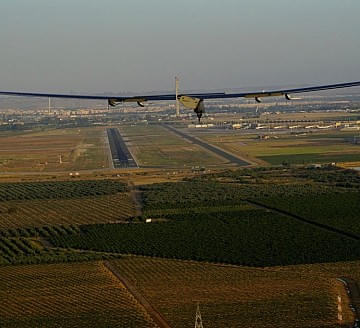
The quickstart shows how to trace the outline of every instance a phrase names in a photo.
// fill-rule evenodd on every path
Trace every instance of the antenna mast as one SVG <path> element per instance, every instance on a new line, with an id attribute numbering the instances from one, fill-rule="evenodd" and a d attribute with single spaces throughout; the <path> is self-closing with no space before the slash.
<path id="1" fill-rule="evenodd" d="M 176 117 L 179 117 L 180 115 L 180 106 L 178 97 L 179 93 L 179 79 L 176 75 L 175 80 L 175 87 L 176 103 Z"/>

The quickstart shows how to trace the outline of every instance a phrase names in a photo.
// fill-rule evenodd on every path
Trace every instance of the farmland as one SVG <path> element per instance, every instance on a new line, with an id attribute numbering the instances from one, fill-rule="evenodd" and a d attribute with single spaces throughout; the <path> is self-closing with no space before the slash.
<path id="1" fill-rule="evenodd" d="M 155 327 L 149 316 L 112 274 L 105 268 L 101 262 L 91 262 L 80 264 L 60 264 L 7 267 L 0 268 L 0 327 L 6 327 L 89 327 Z"/>
<path id="2" fill-rule="evenodd" d="M 3 133 L 0 137 L 0 168 L 2 172 L 50 172 L 76 170 L 93 169 L 104 168 L 109 166 L 107 149 L 104 143 L 105 132 L 103 128 L 75 128 L 70 129 L 57 129 L 33 132 L 15 133 L 11 132 Z"/>
<path id="3" fill-rule="evenodd" d="M 345 291 L 336 278 L 345 272 L 350 275 L 359 277 L 359 262 L 333 264 L 281 267 L 259 269 L 164 259 L 128 256 L 118 260 L 111 261 L 117 270 L 129 280 L 136 285 L 139 291 L 161 312 L 173 328 L 187 327 L 193 325 L 196 305 L 199 301 L 204 327 L 289 327 L 289 323 L 294 327 L 337 327 L 336 314 L 337 295 L 341 295 L 346 300 Z M 344 323 L 349 324 L 352 319 L 351 311 L 344 308 Z"/>
<path id="4" fill-rule="evenodd" d="M 261 164 L 281 165 L 282 163 L 293 164 L 344 162 L 352 162 L 360 160 L 360 146 L 351 142 L 354 136 L 359 134 L 356 132 L 346 132 L 336 131 L 334 132 L 316 132 L 304 135 L 284 134 L 279 134 L 274 138 L 263 140 L 259 139 L 257 135 L 244 135 L 237 132 L 230 134 L 218 134 L 198 135 L 204 140 L 237 155 Z"/>
<path id="5" fill-rule="evenodd" d="M 129 149 L 140 166 L 155 167 L 190 167 L 198 165 L 214 166 L 218 166 L 226 161 L 205 150 L 200 147 L 186 141 L 180 137 L 158 125 L 150 125 L 132 126 L 128 125 L 120 128 L 123 137 L 127 140 Z"/>
<path id="6" fill-rule="evenodd" d="M 86 326 L 86 318 L 112 326 L 147 327 L 152 322 L 123 287 L 98 261 L 109 260 L 120 274 L 129 281 L 173 327 L 184 327 L 193 323 L 197 300 L 199 301 L 204 323 L 207 327 L 230 326 L 258 327 L 263 325 L 284 327 L 291 321 L 294 327 L 336 327 L 336 309 L 337 295 L 341 295 L 347 303 L 344 287 L 335 279 L 344 276 L 360 281 L 359 271 L 360 247 L 359 203 L 360 176 L 354 171 L 329 166 L 324 168 L 266 167 L 253 169 L 213 170 L 209 173 L 193 173 L 187 176 L 184 172 L 172 179 L 164 171 L 162 179 L 175 182 L 145 184 L 136 186 L 141 193 L 142 215 L 135 218 L 135 207 L 129 193 L 128 185 L 118 177 L 109 178 L 59 181 L 43 178 L 42 182 L 8 182 L 0 184 L 0 275 L 6 277 L 12 275 L 24 280 L 20 270 L 29 270 L 28 278 L 41 277 L 38 282 L 25 281 L 31 291 L 40 290 L 39 297 L 28 295 L 28 289 L 24 288 L 25 298 L 22 305 L 16 307 L 6 293 L 0 294 L 0 300 L 12 309 L 10 314 L 4 315 L 5 308 L 0 308 L 0 325 L 7 327 L 23 327 L 27 321 L 33 326 L 47 326 L 50 321 L 62 326 L 68 317 L 79 327 Z M 127 317 L 117 307 L 127 309 L 130 301 L 120 301 L 115 305 L 110 305 L 109 295 L 100 294 L 98 302 L 94 300 L 94 290 L 88 284 L 104 283 L 104 274 L 133 301 Z M 65 270 L 64 279 L 58 282 L 67 290 L 82 286 L 82 292 L 74 290 L 74 295 L 68 296 L 69 304 L 79 304 L 78 311 L 58 305 L 64 295 L 50 277 L 55 273 L 58 278 L 61 270 Z M 125 175 L 134 182 L 140 183 L 151 177 L 150 182 L 161 181 L 160 170 L 147 175 L 139 171 Z M 351 323 L 352 315 L 348 307 L 344 306 L 346 322 Z M 90 315 L 86 309 L 92 301 L 96 310 Z M 14 289 L 15 302 L 22 300 L 18 289 Z M 41 292 L 47 290 L 57 296 L 49 297 Z M 32 314 L 30 303 L 39 305 Z M 17 316 L 15 311 L 23 311 L 23 316 Z M 144 223 L 145 219 L 151 219 L 153 223 Z M 42 272 L 46 267 L 49 278 Z M 21 286 L 24 282 L 14 281 Z M 120 293 L 116 287 L 113 293 Z"/>
<path id="7" fill-rule="evenodd" d="M 115 255 L 90 252 L 80 252 L 72 250 L 56 249 L 49 247 L 44 247 L 41 238 L 45 238 L 42 236 L 49 236 L 50 228 L 45 228 L 41 228 L 33 233 L 39 237 L 28 238 L 20 237 L 0 237 L 0 266 L 7 265 L 32 264 L 49 263 L 54 263 L 81 262 L 99 259 L 106 259 L 120 256 L 113 254 Z M 72 227 L 67 227 L 67 232 L 70 229 L 75 229 Z M 61 231 L 61 228 L 57 228 L 56 232 Z"/>
<path id="8" fill-rule="evenodd" d="M 260 210 L 238 212 L 183 215 L 165 216 L 172 221 L 163 223 L 124 225 L 99 225 L 83 226 L 79 233 L 61 236 L 50 237 L 51 243 L 58 247 L 67 248 L 78 248 L 88 250 L 146 255 L 169 258 L 217 262 L 260 267 L 278 265 L 285 265 L 305 263 L 332 262 L 344 260 L 354 260 L 360 258 L 359 242 L 330 232 L 271 213 Z"/>
<path id="9" fill-rule="evenodd" d="M 47 225 L 77 224 L 109 222 L 121 221 L 133 216 L 135 212 L 134 205 L 127 191 L 127 186 L 120 182 L 108 180 L 98 180 L 96 181 L 88 180 L 78 181 L 38 182 L 8 183 L 0 184 L 1 195 L 0 196 L 0 229 L 7 229 L 25 227 L 39 227 Z"/>
<path id="10" fill-rule="evenodd" d="M 57 247 L 101 252 L 124 253 L 237 264 L 262 267 L 267 266 L 354 260 L 360 258 L 359 248 L 360 228 L 358 218 L 359 209 L 358 193 L 360 179 L 356 172 L 329 167 L 322 169 L 250 169 L 222 172 L 196 176 L 180 182 L 155 184 L 142 186 L 143 216 L 135 219 L 135 209 L 123 183 L 110 180 L 3 184 L 3 200 L 0 204 L 3 213 L 1 225 L 5 237 L 37 237 L 32 228 L 47 227 L 48 233 L 41 235 Z M 75 230 L 53 228 L 59 226 L 81 225 Z M 160 222 L 147 225 L 140 222 L 146 218 Z M 20 200 L 16 190 L 22 190 Z"/>
<path id="11" fill-rule="evenodd" d="M 85 225 L 75 234 L 50 237 L 53 244 L 60 247 L 155 256 L 239 264 L 250 266 L 267 266 L 340 261 L 360 259 L 359 238 L 348 236 L 346 232 L 355 233 L 359 227 L 358 214 L 360 210 L 357 191 L 360 185 L 360 180 L 357 174 L 352 171 L 329 168 L 320 170 L 309 169 L 267 170 L 238 170 L 199 176 L 188 181 L 143 186 L 144 217 L 164 221 L 147 225 Z M 287 215 L 278 212 L 282 210 L 287 211 Z M 326 225 L 320 228 L 319 223 Z"/>

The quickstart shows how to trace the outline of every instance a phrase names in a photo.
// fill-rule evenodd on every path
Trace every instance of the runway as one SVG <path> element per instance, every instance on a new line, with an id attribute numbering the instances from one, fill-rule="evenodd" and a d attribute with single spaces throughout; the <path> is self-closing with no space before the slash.
<path id="1" fill-rule="evenodd" d="M 116 128 L 108 128 L 107 131 L 109 143 L 110 146 L 113 163 L 114 168 L 137 168 L 138 166 L 135 160 L 128 149 L 123 139 L 120 134 L 119 130 Z"/>

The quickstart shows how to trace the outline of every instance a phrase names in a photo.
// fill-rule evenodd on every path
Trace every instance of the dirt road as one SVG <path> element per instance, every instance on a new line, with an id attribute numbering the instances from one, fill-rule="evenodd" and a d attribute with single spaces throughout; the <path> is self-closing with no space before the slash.
<path id="1" fill-rule="evenodd" d="M 140 294 L 138 290 L 125 278 L 114 268 L 110 262 L 106 261 L 103 262 L 105 266 L 112 274 L 118 278 L 120 282 L 124 285 L 133 296 L 144 308 L 148 313 L 154 322 L 161 328 L 171 328 L 171 327 L 165 320 L 159 312 L 157 312 L 145 298 L 144 296 Z"/>

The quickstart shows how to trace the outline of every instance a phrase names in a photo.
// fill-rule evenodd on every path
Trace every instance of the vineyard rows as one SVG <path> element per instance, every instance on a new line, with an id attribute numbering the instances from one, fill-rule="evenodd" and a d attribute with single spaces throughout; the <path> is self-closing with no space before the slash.
<path id="1" fill-rule="evenodd" d="M 322 265 L 325 273 L 311 272 L 312 265 L 307 272 L 301 267 L 275 268 L 261 269 L 220 265 L 174 260 L 130 256 L 126 256 L 120 260 L 111 261 L 112 265 L 128 280 L 136 285 L 137 289 L 163 314 L 172 327 L 189 327 L 193 325 L 196 302 L 200 303 L 204 327 L 212 328 L 223 327 L 274 327 L 274 321 L 276 327 L 336 327 L 336 301 L 337 293 L 334 287 L 336 274 L 333 276 L 326 274 L 326 265 Z"/>
<path id="2" fill-rule="evenodd" d="M 69 250 L 61 250 L 43 247 L 39 241 L 22 237 L 12 238 L 0 237 L 0 266 L 8 265 L 21 264 L 53 263 L 72 262 L 77 262 L 116 257 L 116 255 L 99 254 L 92 252 L 80 252 Z M 48 232 L 47 236 L 49 236 Z"/>
<path id="3" fill-rule="evenodd" d="M 5 229 L 25 227 L 39 227 L 47 225 L 62 225 L 99 223 L 106 222 L 122 221 L 134 216 L 135 212 L 134 205 L 128 193 L 117 193 L 113 195 L 67 199 L 56 199 L 23 201 L 16 201 L 0 202 L 0 229 Z"/>
<path id="4" fill-rule="evenodd" d="M 0 327 L 6 327 L 98 327 L 156 327 L 143 309 L 111 273 L 99 262 L 91 262 L 84 264 L 60 264 L 29 266 L 6 267 L 0 268 Z"/>
<path id="5" fill-rule="evenodd" d="M 65 199 L 81 197 L 105 195 L 115 194 L 115 193 L 127 191 L 127 185 L 121 182 L 112 180 L 82 180 L 78 181 L 67 181 L 45 182 L 33 182 L 11 183 L 0 183 L 0 202 L 18 200 L 50 199 Z"/>

